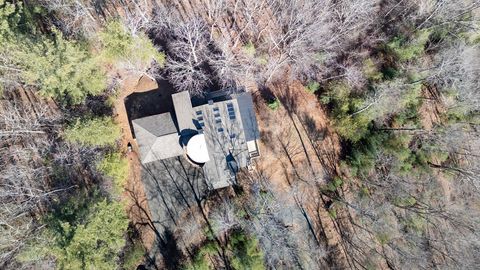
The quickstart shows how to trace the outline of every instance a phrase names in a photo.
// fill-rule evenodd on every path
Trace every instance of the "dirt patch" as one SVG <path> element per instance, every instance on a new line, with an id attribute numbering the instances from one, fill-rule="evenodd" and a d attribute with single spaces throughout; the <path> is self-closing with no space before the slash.
<path id="1" fill-rule="evenodd" d="M 157 82 L 153 79 L 147 76 L 137 77 L 132 76 L 126 78 L 123 82 L 122 90 L 118 94 L 115 100 L 113 108 L 115 122 L 121 127 L 122 133 L 122 137 L 120 143 L 120 148 L 126 155 L 128 159 L 130 168 L 130 173 L 125 186 L 125 191 L 122 195 L 127 202 L 127 212 L 131 222 L 139 232 L 142 243 L 148 249 L 153 245 L 155 238 L 154 232 L 150 227 L 150 214 L 146 197 L 141 178 L 141 171 L 142 167 L 138 157 L 138 147 L 131 131 L 129 118 L 125 104 L 125 98 L 133 93 L 144 93 L 158 88 Z M 132 146 L 132 151 L 128 151 L 128 146 L 129 142 Z"/>
<path id="2" fill-rule="evenodd" d="M 422 126 L 425 130 L 430 130 L 437 124 L 441 123 L 441 114 L 445 112 L 445 109 L 442 104 L 438 91 L 433 87 L 429 87 L 422 88 L 422 95 L 423 101 L 421 106 L 419 110 L 420 119 Z"/>
<path id="3" fill-rule="evenodd" d="M 305 213 L 305 222 L 310 223 L 311 233 L 316 237 L 335 260 L 325 259 L 336 262 L 331 266 L 343 268 L 347 266 L 345 252 L 342 248 L 340 229 L 327 210 L 329 199 L 320 194 L 320 188 L 329 182 L 338 172 L 338 167 L 340 151 L 340 144 L 338 136 L 331 130 L 329 121 L 325 112 L 315 95 L 307 92 L 300 82 L 295 81 L 289 84 L 274 84 L 268 89 L 261 89 L 254 92 L 258 123 L 261 135 L 260 151 L 261 155 L 257 162 L 257 168 L 268 175 L 273 187 L 279 196 L 291 196 L 285 194 L 296 194 L 291 197 Z M 266 105 L 265 96 L 276 96 L 282 104 L 277 110 L 272 110 Z M 262 91 L 269 91 L 263 94 Z"/>
<path id="4" fill-rule="evenodd" d="M 114 118 L 116 122 L 121 128 L 122 132 L 121 149 L 126 151 L 128 143 L 131 143 L 135 150 L 137 150 L 135 141 L 132 134 L 130 126 L 129 117 L 126 106 L 125 101 L 126 98 L 134 93 L 143 93 L 158 89 L 158 85 L 155 80 L 147 76 L 137 77 L 132 76 L 126 78 L 123 82 L 123 86 L 122 90 L 118 93 L 113 106 Z"/>

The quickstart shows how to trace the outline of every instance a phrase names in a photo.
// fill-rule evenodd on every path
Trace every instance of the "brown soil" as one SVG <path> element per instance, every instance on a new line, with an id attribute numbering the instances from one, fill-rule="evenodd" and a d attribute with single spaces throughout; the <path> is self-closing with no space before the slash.
<path id="1" fill-rule="evenodd" d="M 118 94 L 114 104 L 114 118 L 116 123 L 121 127 L 122 133 L 122 137 L 120 143 L 120 148 L 126 155 L 129 161 L 130 169 L 130 173 L 124 190 L 123 197 L 127 202 L 127 212 L 132 223 L 140 234 L 141 241 L 147 249 L 150 249 L 154 242 L 155 238 L 154 230 L 151 229 L 152 227 L 148 205 L 141 179 L 141 171 L 142 167 L 138 157 L 138 147 L 130 129 L 129 121 L 125 106 L 124 99 L 129 95 L 133 93 L 137 93 L 149 91 L 158 88 L 156 81 L 148 76 L 136 77 L 130 76 L 125 79 L 122 90 Z M 127 146 L 129 142 L 132 146 L 132 151 L 129 152 Z"/>
<path id="2" fill-rule="evenodd" d="M 437 89 L 431 86 L 423 88 L 422 93 L 423 103 L 419 110 L 420 119 L 423 129 L 430 131 L 436 125 L 441 124 L 441 116 L 446 110 L 443 104 L 441 99 L 440 94 Z M 452 187 L 452 183 L 447 179 L 445 177 L 441 171 L 435 171 L 434 173 L 437 180 L 442 188 L 447 201 L 451 200 Z M 441 161 L 434 159 L 433 163 L 437 164 L 441 164 Z"/>
<path id="3" fill-rule="evenodd" d="M 435 125 L 440 123 L 441 121 L 440 115 L 446 110 L 443 108 L 438 91 L 433 87 L 424 87 L 422 90 L 422 95 L 423 101 L 422 105 L 419 110 L 420 119 L 422 126 L 425 130 L 431 130 Z"/>
<path id="4" fill-rule="evenodd" d="M 272 183 L 272 187 L 279 193 L 285 193 L 290 191 L 297 181 L 312 183 L 302 189 L 304 199 L 303 206 L 311 219 L 318 238 L 323 239 L 326 248 L 335 259 L 337 267 L 345 268 L 347 264 L 344 250 L 341 246 L 341 237 L 339 229 L 333 218 L 329 214 L 325 206 L 328 199 L 319 194 L 319 187 L 327 183 L 334 175 L 338 174 L 337 165 L 339 161 L 340 145 L 337 135 L 332 132 L 327 116 L 314 94 L 308 93 L 300 83 L 296 81 L 289 84 L 276 84 L 271 86 L 269 93 L 264 93 L 259 90 L 254 92 L 258 120 L 261 137 L 260 149 L 261 155 L 257 163 L 257 169 L 266 173 Z M 273 111 L 267 107 L 263 96 L 275 96 L 283 103 L 277 110 Z"/>

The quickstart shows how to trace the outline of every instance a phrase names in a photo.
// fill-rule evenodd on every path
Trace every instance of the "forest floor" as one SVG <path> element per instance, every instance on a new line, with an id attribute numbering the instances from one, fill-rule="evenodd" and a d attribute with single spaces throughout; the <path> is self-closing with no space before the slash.
<path id="1" fill-rule="evenodd" d="M 292 194 L 292 190 L 300 186 L 294 181 L 301 181 L 300 187 L 302 200 L 301 206 L 307 213 L 318 238 L 330 255 L 335 257 L 338 266 L 343 268 L 346 264 L 344 251 L 341 247 L 341 236 L 333 219 L 330 215 L 326 206 L 327 201 L 318 195 L 319 187 L 328 183 L 337 172 L 337 166 L 339 161 L 340 147 L 339 138 L 332 131 L 325 111 L 314 94 L 309 92 L 297 81 L 273 85 L 266 94 L 260 90 L 254 92 L 258 123 L 261 135 L 260 150 L 261 156 L 257 162 L 257 169 L 265 173 L 270 180 L 275 192 L 281 196 Z M 273 96 L 278 98 L 282 105 L 275 111 L 267 107 L 264 96 Z"/>

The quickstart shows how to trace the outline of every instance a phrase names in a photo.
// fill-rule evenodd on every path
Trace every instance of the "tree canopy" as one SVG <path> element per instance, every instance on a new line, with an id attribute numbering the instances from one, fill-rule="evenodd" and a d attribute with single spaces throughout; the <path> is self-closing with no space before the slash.
<path id="1" fill-rule="evenodd" d="M 98 65 L 96 59 L 92 57 L 86 45 L 73 41 L 66 40 L 60 32 L 54 29 L 47 35 L 24 25 L 27 23 L 35 23 L 30 21 L 32 16 L 40 15 L 24 9 L 21 1 L 15 4 L 4 3 L 0 6 L 2 17 L 0 17 L 1 33 L 0 59 L 3 67 L 0 72 L 4 85 L 12 85 L 15 77 L 23 86 L 35 86 L 42 95 L 56 99 L 62 102 L 76 104 L 81 103 L 89 95 L 98 95 L 106 88 L 106 78 L 104 73 Z"/>
<path id="2" fill-rule="evenodd" d="M 65 139 L 70 142 L 82 144 L 88 146 L 104 146 L 113 145 L 120 136 L 121 132 L 120 128 L 116 125 L 110 117 L 101 117 L 97 118 L 87 118 L 77 119 L 69 126 L 65 130 Z"/>
<path id="3" fill-rule="evenodd" d="M 111 20 L 99 34 L 99 38 L 102 45 L 102 57 L 109 62 L 118 63 L 125 66 L 129 69 L 144 70 L 151 64 L 154 59 L 160 66 L 163 66 L 165 61 L 165 55 L 156 48 L 145 34 L 140 32 L 133 35 L 126 28 L 119 20 Z"/>
<path id="4" fill-rule="evenodd" d="M 48 225 L 42 236 L 36 241 L 31 244 L 29 249 L 21 256 L 23 261 L 35 260 L 39 257 L 48 256 L 53 256 L 59 269 L 111 269 L 118 265 L 118 254 L 125 244 L 124 235 L 128 225 L 128 221 L 122 204 L 118 202 L 110 202 L 106 200 L 99 201 L 95 203 L 86 202 L 79 198 L 71 201 L 50 214 L 47 218 L 46 223 Z"/>

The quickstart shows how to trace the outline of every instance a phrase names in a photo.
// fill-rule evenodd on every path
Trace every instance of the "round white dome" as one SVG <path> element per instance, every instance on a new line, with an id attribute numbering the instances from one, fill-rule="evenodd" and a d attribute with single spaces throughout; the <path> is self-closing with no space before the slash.
<path id="1" fill-rule="evenodd" d="M 187 154 L 189 158 L 193 161 L 197 163 L 205 163 L 210 160 L 209 159 L 208 151 L 206 143 L 204 134 L 198 134 L 192 137 L 191 137 L 187 144 L 186 149 Z"/>

